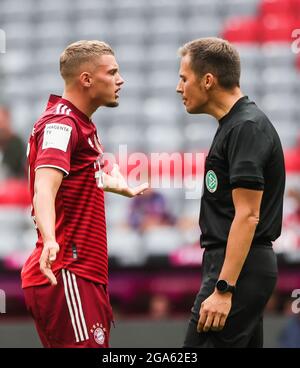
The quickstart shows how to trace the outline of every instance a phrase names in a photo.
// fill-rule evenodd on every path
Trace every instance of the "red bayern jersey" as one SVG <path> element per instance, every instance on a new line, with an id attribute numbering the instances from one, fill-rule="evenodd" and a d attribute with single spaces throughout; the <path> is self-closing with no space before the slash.
<path id="1" fill-rule="evenodd" d="M 79 276 L 97 283 L 108 284 L 108 265 L 104 194 L 98 179 L 102 164 L 101 159 L 103 154 L 102 147 L 98 140 L 96 128 L 91 120 L 71 103 L 60 97 L 51 94 L 46 110 L 34 126 L 28 145 L 28 157 L 31 200 L 33 199 L 35 174 L 37 169 L 43 167 L 52 167 L 64 171 L 64 177 L 56 197 L 56 222 L 55 226 L 56 240 L 60 246 L 60 250 L 55 261 L 51 267 L 55 275 L 63 268 L 67 269 Z M 26 262 L 21 272 L 23 288 L 50 283 L 47 278 L 40 272 L 39 259 L 42 251 L 43 243 L 41 235 L 37 228 L 38 238 L 35 249 Z M 32 209 L 32 215 L 34 220 L 34 209 Z"/>

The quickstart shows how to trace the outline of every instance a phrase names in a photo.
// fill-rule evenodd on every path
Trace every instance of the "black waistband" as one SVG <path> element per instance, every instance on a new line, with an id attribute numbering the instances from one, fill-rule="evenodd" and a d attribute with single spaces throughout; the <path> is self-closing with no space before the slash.
<path id="1" fill-rule="evenodd" d="M 251 251 L 251 249 L 260 248 L 272 248 L 272 242 L 266 242 L 262 243 L 261 242 L 257 243 L 253 243 L 250 248 Z M 208 247 L 204 247 L 205 250 L 216 249 L 226 249 L 226 245 L 222 244 L 216 244 L 214 245 L 209 245 Z"/>

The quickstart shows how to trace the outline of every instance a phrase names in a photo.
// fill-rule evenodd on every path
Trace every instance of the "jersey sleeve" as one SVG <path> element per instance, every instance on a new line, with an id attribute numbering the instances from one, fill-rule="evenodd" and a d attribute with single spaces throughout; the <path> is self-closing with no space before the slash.
<path id="1" fill-rule="evenodd" d="M 272 149 L 272 143 L 265 133 L 258 128 L 254 122 L 246 121 L 234 127 L 228 134 L 227 147 L 227 155 L 229 167 L 229 173 L 230 183 L 233 188 L 241 187 L 242 188 L 258 190 L 263 190 L 265 182 L 264 173 L 264 168 Z"/>
<path id="2" fill-rule="evenodd" d="M 59 169 L 64 172 L 64 175 L 68 175 L 70 171 L 71 156 L 75 149 L 78 142 L 78 135 L 75 123 L 72 119 L 68 117 L 57 119 L 53 118 L 50 122 L 45 124 L 44 128 L 39 131 L 36 135 L 36 142 L 37 152 L 34 169 L 36 170 L 42 167 L 51 167 Z"/>

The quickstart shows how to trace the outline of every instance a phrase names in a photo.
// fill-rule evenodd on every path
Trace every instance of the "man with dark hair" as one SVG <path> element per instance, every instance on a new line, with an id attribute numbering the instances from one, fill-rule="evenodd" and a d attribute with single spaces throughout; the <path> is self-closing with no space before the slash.
<path id="1" fill-rule="evenodd" d="M 181 94 L 187 112 L 192 114 L 205 113 L 218 119 L 219 125 L 205 163 L 204 187 L 200 210 L 201 246 L 205 249 L 203 261 L 203 275 L 202 284 L 192 309 L 192 314 L 183 347 L 263 347 L 263 314 L 264 308 L 275 286 L 277 275 L 276 257 L 272 248 L 272 241 L 279 237 L 281 231 L 283 198 L 285 179 L 284 159 L 280 140 L 272 124 L 263 112 L 241 92 L 239 83 L 240 73 L 240 58 L 234 47 L 226 41 L 218 38 L 206 38 L 189 42 L 180 49 L 181 60 L 180 71 L 180 80 L 176 91 Z"/>
<path id="2" fill-rule="evenodd" d="M 103 172 L 103 149 L 91 116 L 101 106 L 114 107 L 118 106 L 118 93 L 124 81 L 119 72 L 119 68 L 112 49 L 105 42 L 96 41 L 78 41 L 68 46 L 63 52 L 60 59 L 60 71 L 65 83 L 63 97 L 51 95 L 46 110 L 34 126 L 28 145 L 28 157 L 32 206 L 32 215 L 37 227 L 38 239 L 34 250 L 22 269 L 22 283 L 27 307 L 35 321 L 36 327 L 44 347 L 64 348 L 69 347 L 109 347 L 110 325 L 113 317 L 107 289 L 108 279 L 108 263 L 104 195 L 103 191 L 109 191 L 129 197 L 141 194 L 149 185 L 143 184 L 135 188 L 129 188 L 116 164 L 110 175 Z"/>

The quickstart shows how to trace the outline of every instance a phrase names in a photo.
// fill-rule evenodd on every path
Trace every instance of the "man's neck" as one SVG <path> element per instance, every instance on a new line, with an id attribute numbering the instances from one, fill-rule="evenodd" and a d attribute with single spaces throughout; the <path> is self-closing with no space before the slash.
<path id="1" fill-rule="evenodd" d="M 211 115 L 213 116 L 218 120 L 219 120 L 226 115 L 227 115 L 236 102 L 242 97 L 243 97 L 243 93 L 241 92 L 240 88 L 235 88 L 235 89 L 231 91 L 219 90 L 216 94 L 216 98 L 209 102 L 207 106 L 206 113 Z"/>
<path id="2" fill-rule="evenodd" d="M 62 97 L 70 102 L 79 110 L 83 113 L 89 118 L 91 118 L 92 114 L 97 110 L 93 107 L 92 107 L 90 103 L 81 95 L 80 94 L 73 91 L 69 91 L 65 89 L 63 93 Z"/>

